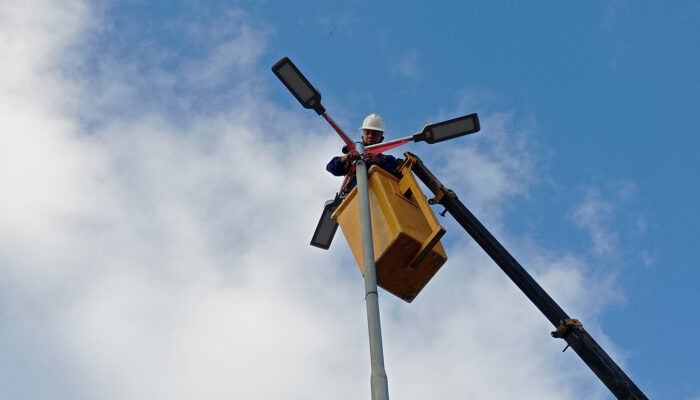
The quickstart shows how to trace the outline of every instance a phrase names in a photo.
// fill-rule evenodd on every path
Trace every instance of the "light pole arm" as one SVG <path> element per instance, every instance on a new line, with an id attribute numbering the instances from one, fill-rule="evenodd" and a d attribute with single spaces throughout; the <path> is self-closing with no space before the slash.
<path id="1" fill-rule="evenodd" d="M 415 140 L 413 136 L 408 136 L 406 137 L 386 142 L 376 144 L 367 146 L 365 146 L 365 152 L 370 153 L 378 154 L 390 149 L 406 144 Z"/>
<path id="2" fill-rule="evenodd" d="M 335 122 L 327 113 L 323 112 L 321 115 L 331 126 L 341 138 L 346 145 L 351 150 L 356 150 L 355 144 L 352 140 Z"/>

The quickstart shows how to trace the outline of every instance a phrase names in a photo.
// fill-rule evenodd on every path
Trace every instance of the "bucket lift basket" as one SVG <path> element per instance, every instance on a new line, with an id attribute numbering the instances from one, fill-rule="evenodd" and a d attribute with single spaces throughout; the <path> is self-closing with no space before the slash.
<path id="1" fill-rule="evenodd" d="M 377 166 L 370 167 L 368 179 L 373 240 L 378 285 L 407 302 L 411 302 L 446 261 L 447 257 L 440 240 L 446 231 L 439 223 L 428 201 L 411 171 L 416 160 L 408 153 L 409 158 L 401 165 L 400 179 Z M 357 188 L 354 188 L 331 216 L 340 226 L 362 273 L 364 273 L 359 209 L 357 197 Z"/>

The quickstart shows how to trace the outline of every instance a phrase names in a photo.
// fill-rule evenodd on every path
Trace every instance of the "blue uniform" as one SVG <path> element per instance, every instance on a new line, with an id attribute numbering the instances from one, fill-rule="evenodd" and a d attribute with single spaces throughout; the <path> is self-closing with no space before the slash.
<path id="1" fill-rule="evenodd" d="M 378 163 L 367 163 L 368 168 L 372 165 L 377 165 L 383 169 L 395 175 L 398 171 L 398 161 L 394 156 L 381 154 L 376 154 L 379 161 Z M 336 176 L 345 176 L 351 169 L 350 163 L 344 163 L 339 155 L 330 160 L 326 167 L 327 171 Z M 354 175 L 344 190 L 345 192 L 349 192 L 356 184 L 356 178 Z"/>

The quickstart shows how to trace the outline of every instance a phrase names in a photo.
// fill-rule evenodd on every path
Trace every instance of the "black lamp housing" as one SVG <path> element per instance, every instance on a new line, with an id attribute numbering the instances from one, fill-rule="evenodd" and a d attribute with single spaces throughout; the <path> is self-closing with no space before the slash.
<path id="1" fill-rule="evenodd" d="M 321 104 L 321 94 L 305 77 L 288 57 L 284 57 L 272 66 L 272 71 L 305 108 L 314 110 L 320 115 L 325 113 L 325 109 Z"/>
<path id="2" fill-rule="evenodd" d="M 338 227 L 338 223 L 330 218 L 342 201 L 342 200 L 338 194 L 336 194 L 335 198 L 326 202 L 322 213 L 310 243 L 311 245 L 325 250 L 329 249 L 331 243 Z"/>
<path id="3" fill-rule="evenodd" d="M 423 131 L 414 135 L 412 140 L 415 142 L 424 141 L 430 144 L 436 143 L 477 132 L 481 129 L 477 113 L 473 113 L 468 115 L 433 124 L 427 125 L 423 128 Z"/>

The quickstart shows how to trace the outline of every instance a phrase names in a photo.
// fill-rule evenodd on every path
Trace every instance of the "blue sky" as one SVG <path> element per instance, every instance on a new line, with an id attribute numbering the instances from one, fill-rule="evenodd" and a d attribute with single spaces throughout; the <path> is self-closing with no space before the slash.
<path id="1" fill-rule="evenodd" d="M 0 342 L 0 398 L 355 398 L 369 395 L 369 371 L 361 278 L 340 233 L 328 253 L 307 246 L 322 204 L 340 184 L 323 169 L 342 144 L 323 120 L 301 108 L 269 70 L 280 57 L 289 56 L 321 91 L 328 114 L 352 134 L 366 114 L 377 111 L 387 120 L 388 139 L 410 135 L 426 123 L 478 111 L 483 131 L 450 144 L 411 144 L 392 152 L 415 151 L 503 243 L 570 315 L 581 322 L 650 398 L 698 400 L 698 270 L 698 142 L 695 116 L 700 105 L 698 6 L 688 1 L 664 5 L 626 1 L 594 2 L 585 5 L 453 2 L 379 4 L 356 1 L 297 4 L 279 1 L 246 2 L 36 2 L 1 6 L 0 34 L 4 61 L 0 67 L 0 134 L 4 143 L 0 152 Z M 453 221 L 442 219 L 449 262 L 411 305 L 379 293 L 390 394 L 393 398 L 613 398 L 571 350 L 561 354 L 565 342 L 551 339 L 547 321 Z"/>

